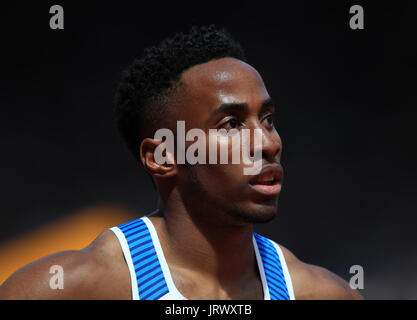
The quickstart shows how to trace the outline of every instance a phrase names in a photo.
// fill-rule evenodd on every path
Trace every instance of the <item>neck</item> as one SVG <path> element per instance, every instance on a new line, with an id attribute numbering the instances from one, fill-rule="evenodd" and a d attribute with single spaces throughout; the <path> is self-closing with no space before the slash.
<path id="1" fill-rule="evenodd" d="M 210 213 L 194 212 L 189 212 L 179 201 L 172 205 L 169 202 L 154 215 L 159 217 L 158 228 L 159 236 L 166 247 L 164 251 L 167 259 L 174 267 L 202 277 L 212 283 L 217 283 L 223 286 L 234 286 L 240 282 L 255 276 L 256 270 L 255 266 L 256 262 L 252 240 L 253 228 L 251 224 L 240 225 L 220 224 L 213 223 L 213 219 L 203 219 Z M 217 211 L 216 216 L 221 215 Z"/>

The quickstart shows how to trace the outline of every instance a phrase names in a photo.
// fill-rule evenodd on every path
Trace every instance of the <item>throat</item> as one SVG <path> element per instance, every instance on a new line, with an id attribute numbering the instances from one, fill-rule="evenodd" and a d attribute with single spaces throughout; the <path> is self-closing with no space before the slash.
<path id="1" fill-rule="evenodd" d="M 182 218 L 173 223 L 165 217 L 149 217 L 157 231 L 161 247 L 174 283 L 180 293 L 185 297 L 195 299 L 231 299 L 242 298 L 259 299 L 263 298 L 263 292 L 253 241 L 253 227 L 247 228 L 207 228 L 200 228 L 193 223 L 187 223 Z"/>
<path id="2" fill-rule="evenodd" d="M 263 300 L 264 296 L 263 283 L 258 272 L 251 276 L 246 278 L 242 278 L 240 281 L 226 285 L 216 280 L 210 279 L 200 274 L 185 270 L 181 270 L 174 267 L 170 267 L 171 274 L 176 291 L 178 291 L 181 296 L 189 300 Z"/>

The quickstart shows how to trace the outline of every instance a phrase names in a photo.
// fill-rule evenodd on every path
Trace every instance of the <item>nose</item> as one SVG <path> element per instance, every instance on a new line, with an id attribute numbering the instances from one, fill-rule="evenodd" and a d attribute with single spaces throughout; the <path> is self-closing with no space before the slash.
<path id="1" fill-rule="evenodd" d="M 248 153 L 250 161 L 265 160 L 261 162 L 274 163 L 279 163 L 280 161 L 282 149 L 282 142 L 280 137 L 277 131 L 274 127 L 267 127 L 261 124 L 257 119 L 248 125 L 246 129 L 249 129 L 248 134 L 242 143 L 245 143 L 250 149 L 243 148 L 247 151 L 242 151 L 242 155 Z"/>
<path id="2" fill-rule="evenodd" d="M 257 125 L 253 128 L 260 129 L 262 133 L 262 146 L 254 146 L 255 140 L 254 138 L 251 152 L 254 152 L 255 149 L 258 150 L 262 147 L 262 155 L 263 159 L 273 162 L 274 161 L 280 160 L 282 149 L 282 141 L 277 131 L 274 127 L 270 128 L 267 128 L 257 121 Z"/>
<path id="3" fill-rule="evenodd" d="M 282 142 L 280 137 L 278 133 L 274 128 L 270 131 L 265 129 L 264 127 L 263 133 L 262 146 L 262 150 L 264 158 L 271 160 L 277 159 L 280 160 L 282 149 Z"/>

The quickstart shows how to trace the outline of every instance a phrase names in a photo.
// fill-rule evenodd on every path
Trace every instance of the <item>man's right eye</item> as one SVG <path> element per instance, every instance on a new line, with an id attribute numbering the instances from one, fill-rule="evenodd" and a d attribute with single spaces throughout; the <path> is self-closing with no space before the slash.
<path id="1" fill-rule="evenodd" d="M 223 128 L 227 130 L 233 129 L 238 127 L 239 122 L 238 121 L 236 118 L 231 118 L 231 119 L 227 121 L 222 124 L 221 128 Z"/>

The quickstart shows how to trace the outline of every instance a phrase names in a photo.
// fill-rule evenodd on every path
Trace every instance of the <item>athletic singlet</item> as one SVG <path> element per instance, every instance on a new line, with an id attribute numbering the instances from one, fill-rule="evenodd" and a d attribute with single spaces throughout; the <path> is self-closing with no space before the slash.
<path id="1" fill-rule="evenodd" d="M 120 243 L 130 273 L 131 281 L 132 296 L 133 300 L 188 300 L 178 290 L 174 283 L 160 243 L 155 229 L 150 219 L 146 217 L 142 218 L 119 225 L 110 229 L 114 232 Z M 282 252 L 278 244 L 256 233 L 253 233 L 253 243 L 265 300 L 293 300 L 295 299 L 290 275 Z"/>

